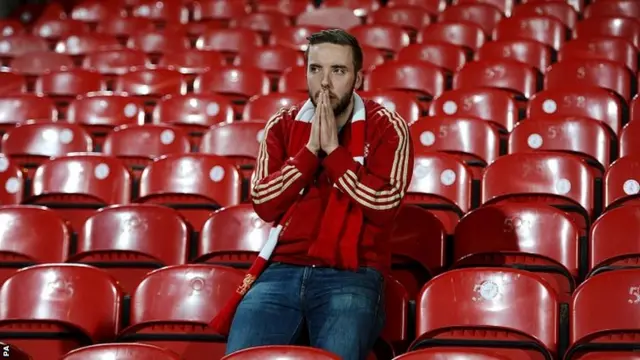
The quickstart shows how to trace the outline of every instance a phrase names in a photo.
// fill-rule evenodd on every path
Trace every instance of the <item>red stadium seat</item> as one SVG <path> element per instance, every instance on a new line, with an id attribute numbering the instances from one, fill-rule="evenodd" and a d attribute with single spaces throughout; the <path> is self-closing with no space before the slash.
<path id="1" fill-rule="evenodd" d="M 586 359 L 581 356 L 587 351 L 601 351 L 614 352 L 627 358 L 633 358 L 636 354 L 635 349 L 637 342 L 633 339 L 637 333 L 637 323 L 638 315 L 637 306 L 640 302 L 640 291 L 637 284 L 637 280 L 640 273 L 639 269 L 622 269 L 624 270 L 609 271 L 588 279 L 579 286 L 574 295 L 571 305 L 570 336 L 570 346 L 564 358 L 569 360 Z M 606 358 L 614 359 L 613 355 Z M 617 296 L 610 296 L 613 294 L 620 294 Z"/>
<path id="2" fill-rule="evenodd" d="M 519 98 L 523 97 L 527 99 L 537 92 L 541 86 L 540 80 L 540 73 L 534 68 L 528 65 L 512 60 L 492 60 L 490 61 L 477 61 L 467 63 L 454 77 L 453 89 L 466 89 L 487 87 L 507 90 L 514 93 Z"/>
<path id="3" fill-rule="evenodd" d="M 182 360 L 177 354 L 169 350 L 158 347 L 152 345 L 135 343 L 109 343 L 107 344 L 100 344 L 79 348 L 68 353 L 60 360 L 81 360 L 89 358 L 96 360 L 108 360 L 116 357 L 120 358 L 126 356 L 121 360 Z"/>
<path id="4" fill-rule="evenodd" d="M 415 299 L 421 288 L 428 280 L 444 271 L 446 264 L 446 231 L 438 218 L 427 210 L 414 205 L 407 204 L 401 206 L 395 221 L 391 235 L 389 239 L 392 256 L 391 276 L 404 286 L 410 299 Z M 430 251 L 423 251 L 426 247 Z"/>
<path id="5" fill-rule="evenodd" d="M 459 71 L 464 66 L 467 61 L 467 56 L 463 47 L 446 43 L 430 43 L 424 42 L 420 44 L 412 44 L 400 50 L 396 57 L 399 62 L 403 62 L 417 60 L 430 63 L 443 68 L 452 73 Z"/>
<path id="6" fill-rule="evenodd" d="M 633 43 L 636 47 L 640 47 L 640 23 L 637 19 L 625 17 L 593 17 L 579 22 L 574 32 L 574 36 L 579 39 L 606 36 L 623 38 Z"/>
<path id="7" fill-rule="evenodd" d="M 125 9 L 121 8 L 117 2 L 103 2 L 98 0 L 82 1 L 74 6 L 70 15 L 72 19 L 77 20 L 94 25 L 113 17 L 124 17 L 127 15 Z"/>
<path id="8" fill-rule="evenodd" d="M 57 43 L 55 48 L 56 52 L 72 56 L 76 59 L 76 64 L 81 65 L 80 59 L 90 53 L 101 51 L 116 50 L 121 48 L 121 45 L 116 38 L 108 34 L 96 33 L 91 33 L 89 34 L 73 35 L 62 39 Z"/>
<path id="9" fill-rule="evenodd" d="M 0 284 L 12 275 L 19 269 L 41 263 L 61 263 L 66 261 L 68 255 L 71 235 L 63 220 L 53 211 L 43 207 L 26 205 L 8 206 L 4 203 L 0 210 L 0 258 L 1 267 L 0 276 Z M 33 231 L 36 226 L 40 231 Z"/>
<path id="10" fill-rule="evenodd" d="M 77 232 L 81 230 L 86 219 L 102 207 L 115 204 L 126 204 L 130 202 L 131 194 L 131 175 L 121 161 L 115 158 L 98 154 L 76 153 L 60 157 L 44 162 L 36 171 L 33 177 L 31 196 L 24 202 L 29 204 L 42 205 L 54 209 L 64 218 L 68 221 L 72 229 Z"/>
<path id="11" fill-rule="evenodd" d="M 277 84 L 277 80 L 284 70 L 290 67 L 303 66 L 305 65 L 303 56 L 300 52 L 293 49 L 282 46 L 269 46 L 260 48 L 247 50 L 238 54 L 233 63 L 234 66 L 243 67 L 252 67 L 260 69 L 265 72 L 272 79 L 274 84 Z"/>
<path id="12" fill-rule="evenodd" d="M 469 52 L 476 52 L 486 42 L 487 37 L 481 27 L 473 23 L 466 22 L 441 22 L 433 24 L 425 28 L 418 33 L 417 38 L 417 43 L 434 42 L 443 42 L 464 47 Z"/>
<path id="13" fill-rule="evenodd" d="M 585 10 L 584 15 L 586 18 L 609 17 L 627 17 L 636 19 L 640 18 L 640 4 L 632 0 L 617 0 L 613 1 L 608 1 L 596 4 L 595 2 L 590 4 Z"/>
<path id="14" fill-rule="evenodd" d="M 190 83 L 194 81 L 196 76 L 203 73 L 212 68 L 216 68 L 226 64 L 226 60 L 222 53 L 214 51 L 207 51 L 195 49 L 188 49 L 177 52 L 171 52 L 164 54 L 162 58 L 158 61 L 158 66 L 165 67 L 176 70 L 183 74 Z"/>
<path id="15" fill-rule="evenodd" d="M 512 16 L 516 18 L 543 15 L 557 18 L 559 20 L 569 29 L 574 29 L 578 21 L 578 14 L 574 8 L 567 2 L 558 1 L 552 0 L 554 1 L 546 1 L 530 2 L 523 4 L 521 4 L 514 8 L 514 11 Z"/>
<path id="16" fill-rule="evenodd" d="M 640 155 L 640 146 L 636 145 L 636 141 L 640 136 L 640 122 L 632 121 L 625 125 L 620 134 L 620 157 L 623 157 L 631 155 Z"/>
<path id="17" fill-rule="evenodd" d="M 491 5 L 499 9 L 506 17 L 510 17 L 512 13 L 513 9 L 517 3 L 515 0 L 485 0 L 482 2 Z M 453 5 L 466 4 L 470 4 L 468 3 L 474 4 L 478 2 L 475 0 L 454 0 Z"/>
<path id="18" fill-rule="evenodd" d="M 49 46 L 46 40 L 43 39 L 34 35 L 26 34 L 15 34 L 17 35 L 7 36 L 0 38 L 0 58 L 4 65 L 8 65 L 11 59 L 28 53 L 39 53 L 49 51 Z"/>
<path id="19" fill-rule="evenodd" d="M 122 75 L 128 72 L 130 68 L 150 66 L 151 62 L 144 52 L 130 49 L 121 49 L 117 50 L 112 50 L 100 51 L 88 54 L 84 59 L 82 65 L 84 68 L 96 71 L 104 75 Z"/>
<path id="20" fill-rule="evenodd" d="M 151 57 L 152 61 L 159 59 L 163 55 L 167 53 L 179 53 L 189 49 L 191 46 L 188 38 L 185 33 L 172 30 L 167 29 L 163 30 L 141 31 L 131 35 L 127 41 L 127 47 L 136 50 L 142 51 Z"/>
<path id="21" fill-rule="evenodd" d="M 494 351 L 487 349 L 478 349 L 472 348 L 458 347 L 449 349 L 445 348 L 442 349 L 438 348 L 427 348 L 415 351 L 411 351 L 393 359 L 396 360 L 439 360 L 446 356 L 444 359 L 484 360 L 509 360 L 510 358 L 506 356 L 494 353 Z"/>
<path id="22" fill-rule="evenodd" d="M 454 23 L 457 22 L 469 22 L 479 26 L 487 36 L 491 36 L 492 33 L 497 24 L 503 19 L 503 13 L 497 7 L 487 3 L 479 3 L 469 3 L 453 5 L 444 10 L 438 17 L 438 21 Z"/>
<path id="23" fill-rule="evenodd" d="M 441 153 L 433 153 L 426 155 L 416 155 L 413 170 L 413 177 L 405 199 L 405 203 L 418 205 L 428 210 L 438 217 L 448 234 L 452 234 L 457 222 L 471 208 L 472 186 L 472 172 L 461 160 L 452 155 Z"/>
<path id="24" fill-rule="evenodd" d="M 284 14 L 293 19 L 304 12 L 315 9 L 315 8 L 310 0 L 261 0 L 254 3 L 254 11 L 261 13 L 276 12 Z"/>
<path id="25" fill-rule="evenodd" d="M 59 71 L 63 71 L 74 67 L 74 62 L 70 56 L 46 51 L 48 52 L 35 52 L 29 53 L 15 57 L 11 62 L 10 65 L 11 70 L 18 73 L 29 76 L 37 76 L 42 75 L 48 72 Z"/>
<path id="26" fill-rule="evenodd" d="M 7 358 L 10 355 L 12 359 L 19 360 L 32 360 L 32 357 L 24 351 L 13 345 L 4 343 L 0 343 L 0 346 L 3 350 L 3 355 L 7 354 Z"/>
<path id="27" fill-rule="evenodd" d="M 230 59 L 231 59 L 238 53 L 244 50 L 262 46 L 263 42 L 259 33 L 248 29 L 240 28 L 236 28 L 234 29 L 208 29 L 198 38 L 195 45 L 197 49 L 204 50 L 211 50 L 221 52 Z"/>
<path id="28" fill-rule="evenodd" d="M 354 15 L 360 17 L 364 17 L 368 16 L 371 12 L 375 12 L 377 10 L 381 8 L 379 0 L 325 0 L 320 4 L 320 9 L 328 8 L 345 7 L 353 11 Z"/>
<path id="29" fill-rule="evenodd" d="M 538 119 L 534 120 L 530 119 L 519 122 L 514 128 L 509 137 L 508 153 L 514 153 L 538 151 L 559 151 L 580 156 L 595 170 L 594 176 L 600 178 L 611 162 L 611 140 L 609 128 L 601 122 L 593 119 L 576 117 L 574 118 Z"/>
<path id="30" fill-rule="evenodd" d="M 66 37 L 74 35 L 81 35 L 89 32 L 89 27 L 82 21 L 70 19 L 52 19 L 50 20 L 40 21 L 34 25 L 33 30 L 34 35 L 38 36 L 52 42 L 54 42 Z"/>
<path id="31" fill-rule="evenodd" d="M 468 88 L 449 91 L 434 99 L 431 104 L 429 113 L 433 116 L 453 115 L 463 117 L 475 117 L 488 121 L 499 129 L 501 133 L 505 133 L 510 132 L 518 121 L 518 105 L 515 99 L 509 92 L 498 89 L 488 88 Z"/>
<path id="32" fill-rule="evenodd" d="M 250 8 L 246 1 L 222 0 L 196 0 L 192 2 L 193 10 L 193 19 L 196 21 L 210 21 L 219 22 L 227 26 L 230 22 L 243 16 L 250 12 Z"/>
<path id="33" fill-rule="evenodd" d="M 524 16 L 505 19 L 499 23 L 494 32 L 494 38 L 498 40 L 532 40 L 540 42 L 551 47 L 557 51 L 561 48 L 568 38 L 569 32 L 568 28 L 558 19 L 552 16 L 538 15 L 536 16 Z"/>
<path id="34" fill-rule="evenodd" d="M 75 348 L 101 342 L 113 341 L 121 323 L 120 312 L 122 307 L 123 295 L 115 280 L 100 269 L 80 264 L 43 264 L 22 269 L 7 279 L 0 288 L 0 296 L 3 300 L 3 305 L 0 311 L 0 337 L 29 354 L 35 359 L 58 359 Z"/>
<path id="35" fill-rule="evenodd" d="M 221 207 L 231 206 L 241 203 L 241 174 L 232 161 L 219 156 L 207 154 L 172 154 L 159 157 L 145 169 L 140 180 L 140 193 L 137 202 L 146 203 L 161 204 L 179 210 L 194 229 L 199 231 L 204 223 L 214 211 Z M 190 168 L 188 172 L 183 171 Z"/>
<path id="36" fill-rule="evenodd" d="M 529 101 L 527 107 L 527 118 L 534 120 L 544 119 L 585 118 L 591 118 L 600 121 L 608 126 L 609 130 L 616 136 L 620 134 L 622 124 L 623 104 L 621 100 L 611 91 L 595 87 L 576 87 L 564 90 L 544 90 L 534 95 Z"/>
<path id="37" fill-rule="evenodd" d="M 503 59 L 508 59 L 523 63 L 538 70 L 539 72 L 544 73 L 549 65 L 552 63 L 553 50 L 544 44 L 533 40 L 497 40 L 485 44 L 476 54 L 476 58 L 481 61 L 499 61 Z"/>
<path id="38" fill-rule="evenodd" d="M 308 89 L 306 77 L 307 71 L 306 67 L 298 66 L 300 67 L 293 67 L 285 70 L 280 78 L 278 85 L 278 91 L 281 93 L 287 93 L 300 92 L 308 94 Z"/>
<path id="39" fill-rule="evenodd" d="M 89 152 L 93 150 L 92 141 L 89 135 L 78 125 L 59 122 L 54 123 L 50 122 L 26 122 L 15 127 L 7 131 L 2 138 L 2 147 L 3 153 L 10 157 L 17 165 L 28 171 L 28 178 L 31 178 L 36 168 L 50 157 L 54 157 L 63 156 L 72 152 Z"/>
<path id="40" fill-rule="evenodd" d="M 203 136 L 200 144 L 199 151 L 206 154 L 212 154 L 225 157 L 233 161 L 241 171 L 245 180 L 249 180 L 253 172 L 260 144 L 263 140 L 266 122 L 262 121 L 240 121 L 211 127 Z"/>
<path id="41" fill-rule="evenodd" d="M 298 25 L 291 27 L 283 27 L 274 29 L 271 34 L 270 41 L 270 45 L 280 45 L 300 51 L 305 51 L 307 47 L 308 43 L 307 37 L 326 28 L 320 25 L 304 26 Z"/>
<path id="42" fill-rule="evenodd" d="M 390 56 L 396 53 L 403 48 L 409 45 L 410 39 L 406 31 L 399 26 L 395 25 L 371 24 L 367 25 L 361 25 L 351 28 L 348 32 L 357 38 L 359 44 L 375 48 L 386 53 Z"/>
<path id="43" fill-rule="evenodd" d="M 362 69 L 364 76 L 368 73 L 376 66 L 383 64 L 385 61 L 385 54 L 380 50 L 370 46 L 362 45 L 361 47 L 363 54 L 363 60 Z"/>
<path id="44" fill-rule="evenodd" d="M 632 84 L 637 80 L 632 77 L 631 72 L 623 65 L 612 61 L 591 59 L 585 59 L 581 60 L 569 60 L 553 64 L 549 69 L 545 77 L 545 89 L 559 89 L 576 88 L 599 87 L 611 90 L 615 92 L 624 99 L 629 101 L 633 95 L 632 92 Z"/>
<path id="45" fill-rule="evenodd" d="M 178 213 L 169 208 L 157 205 L 134 204 L 130 205 L 116 205 L 101 209 L 87 219 L 82 228 L 78 230 L 77 250 L 68 260 L 72 262 L 81 263 L 102 268 L 117 280 L 124 292 L 131 295 L 147 273 L 155 269 L 170 265 L 180 265 L 186 263 L 188 256 L 189 229 Z"/>
<path id="46" fill-rule="evenodd" d="M 589 235 L 589 252 L 590 254 L 588 263 L 589 277 L 608 272 L 621 270 L 627 268 L 638 268 L 637 260 L 640 247 L 640 243 L 637 236 L 638 230 L 638 222 L 636 221 L 639 208 L 637 203 L 628 203 L 623 206 L 612 208 L 608 210 L 594 222 Z M 637 157 L 634 164 L 632 165 L 637 165 Z"/>
<path id="47" fill-rule="evenodd" d="M 147 18 L 135 17 L 129 17 L 111 16 L 101 21 L 96 28 L 96 32 L 114 36 L 118 38 L 123 44 L 131 34 L 134 34 L 140 31 L 151 31 L 155 29 L 153 21 Z"/>
<path id="48" fill-rule="evenodd" d="M 302 93 L 273 93 L 265 95 L 258 95 L 249 99 L 243 110 L 242 120 L 259 120 L 266 121 L 273 117 L 282 107 L 287 107 L 301 103 L 307 100 L 308 96 Z"/>
<path id="49" fill-rule="evenodd" d="M 146 18 L 151 20 L 158 26 L 163 27 L 170 24 L 183 24 L 189 21 L 189 10 L 178 1 L 173 2 L 169 1 L 163 2 L 157 2 L 154 0 L 142 0 L 136 1 L 136 5 L 132 8 L 132 16 L 137 17 Z"/>
<path id="50" fill-rule="evenodd" d="M 408 94 L 402 91 L 384 90 L 373 90 L 375 91 L 359 92 L 359 95 L 363 98 L 375 101 L 383 106 L 392 112 L 395 112 L 399 115 L 409 124 L 415 122 L 421 115 L 422 111 L 419 103 L 412 94 Z"/>
<path id="51" fill-rule="evenodd" d="M 141 98 L 145 103 L 145 112 L 150 115 L 153 108 L 158 100 L 166 95 L 182 95 L 187 93 L 187 85 L 183 75 L 177 71 L 163 68 L 136 68 L 120 76 L 115 79 L 114 88 L 115 92 L 124 93 Z"/>
<path id="52" fill-rule="evenodd" d="M 0 36 L 7 37 L 12 36 L 17 34 L 21 34 L 25 32 L 24 28 L 21 22 L 17 20 L 11 19 L 2 19 L 0 22 Z"/>
<path id="53" fill-rule="evenodd" d="M 500 150 L 500 142 L 498 130 L 488 122 L 483 119 L 454 116 L 438 116 L 421 118 L 409 127 L 414 146 L 414 150 L 417 155 L 425 155 L 435 152 L 446 152 L 456 156 L 466 163 L 473 174 L 473 178 L 478 180 L 481 178 L 483 169 L 498 158 Z"/>
<path id="54" fill-rule="evenodd" d="M 594 177 L 587 163 L 574 155 L 541 151 L 528 153 L 519 153 L 502 156 L 486 168 L 482 180 L 481 203 L 486 205 L 507 202 L 543 202 L 556 207 L 571 214 L 573 219 L 579 227 L 582 235 L 586 234 L 594 211 Z"/>
<path id="55" fill-rule="evenodd" d="M 630 120 L 636 119 L 640 119 L 640 96 L 636 95 L 632 100 L 630 104 L 629 103 L 630 109 Z M 640 83 L 640 79 L 638 79 L 639 84 Z"/>
<path id="56" fill-rule="evenodd" d="M 47 73 L 40 76 L 35 83 L 35 93 L 42 93 L 55 100 L 59 110 L 64 111 L 68 104 L 72 101 L 79 95 L 83 95 L 92 92 L 105 90 L 105 84 L 102 77 L 99 73 L 90 71 L 83 69 L 76 68 L 63 71 L 59 71 Z"/>
<path id="57" fill-rule="evenodd" d="M 191 93 L 187 95 L 165 96 L 155 107 L 152 117 L 153 123 L 163 123 L 175 125 L 181 127 L 187 131 L 194 145 L 199 144 L 202 134 L 211 126 L 220 123 L 229 123 L 234 121 L 234 110 L 230 100 L 221 95 L 211 94 L 195 94 Z"/>
<path id="58" fill-rule="evenodd" d="M 181 129 L 171 125 L 163 124 L 155 124 L 135 125 L 123 125 L 116 128 L 106 136 L 102 150 L 105 154 L 117 157 L 131 170 L 137 180 L 144 169 L 144 168 L 152 162 L 154 158 L 169 154 L 180 154 L 189 153 L 191 148 L 188 136 Z"/>
<path id="59" fill-rule="evenodd" d="M 634 73 L 638 70 L 637 49 L 632 43 L 622 38 L 610 37 L 594 37 L 590 38 L 582 38 L 571 41 L 565 44 L 559 53 L 559 61 L 569 60 L 596 59 L 608 60 L 620 63 L 628 67 Z"/>
<path id="60" fill-rule="evenodd" d="M 411 6 L 421 7 L 427 11 L 431 14 L 437 14 L 445 10 L 447 6 L 447 2 L 444 0 L 388 0 L 387 5 L 388 7 Z"/>
<path id="61" fill-rule="evenodd" d="M 12 72 L 8 71 L 4 71 L 0 68 L 0 96 L 3 96 L 22 93 L 26 91 L 26 81 L 25 77 L 19 74 Z"/>
<path id="62" fill-rule="evenodd" d="M 56 109 L 55 104 L 51 99 L 42 95 L 24 94 L 18 94 L 14 95 L 5 95 L 0 98 L 0 132 L 4 133 L 15 126 L 16 124 L 23 123 L 29 120 L 42 120 L 53 121 L 58 119 L 58 113 Z"/>
<path id="63" fill-rule="evenodd" d="M 376 67 L 364 78 L 364 91 L 381 90 L 398 90 L 414 93 L 419 100 L 424 101 L 428 101 L 432 98 L 440 95 L 445 91 L 446 85 L 446 75 L 444 70 L 432 64 L 415 60 L 410 62 L 388 62 Z"/>
<path id="64" fill-rule="evenodd" d="M 120 333 L 120 341 L 131 341 L 155 345 L 175 352 L 183 359 L 222 358 L 225 352 L 224 338 L 210 329 L 207 325 L 223 307 L 246 275 L 243 271 L 227 267 L 205 264 L 192 264 L 165 267 L 149 273 L 131 296 L 130 326 Z M 187 301 L 190 306 L 183 306 Z"/>
<path id="65" fill-rule="evenodd" d="M 455 268 L 487 266 L 511 267 L 534 272 L 546 280 L 557 293 L 559 301 L 568 303 L 579 275 L 580 257 L 580 247 L 587 244 L 580 244 L 579 230 L 569 215 L 560 210 L 545 204 L 530 203 L 526 204 L 505 203 L 495 205 L 485 206 L 470 212 L 461 220 L 455 230 L 453 255 Z"/>
<path id="66" fill-rule="evenodd" d="M 540 277 L 524 270 L 487 268 L 454 269 L 432 280 L 424 286 L 416 303 L 417 320 L 416 331 L 417 337 L 409 349 L 416 350 L 426 347 L 439 347 L 462 346 L 466 348 L 491 348 L 494 353 L 506 356 L 511 359 L 524 359 L 553 358 L 557 353 L 557 336 L 559 308 L 558 300 L 554 290 Z"/>
<path id="67" fill-rule="evenodd" d="M 271 226 L 258 217 L 254 211 L 251 204 L 241 204 L 218 210 L 205 222 L 201 231 L 195 262 L 203 262 L 242 268 L 249 268 L 267 240 Z"/>
<path id="68" fill-rule="evenodd" d="M 246 360 L 257 359 L 257 358 L 265 360 L 293 360 L 297 359 L 314 360 L 340 360 L 341 358 L 333 353 L 323 350 L 311 347 L 295 346 L 278 346 L 272 345 L 270 346 L 260 346 L 237 351 L 222 358 L 222 360 Z"/>
<path id="69" fill-rule="evenodd" d="M 256 12 L 244 15 L 242 17 L 235 19 L 235 26 L 239 28 L 245 28 L 259 33 L 263 36 L 263 40 L 267 40 L 272 31 L 279 28 L 284 28 L 292 26 L 291 16 L 290 17 L 280 12 L 271 11 L 273 12 Z"/>
<path id="70" fill-rule="evenodd" d="M 404 351 L 409 343 L 409 337 L 407 329 L 407 323 L 409 320 L 409 301 L 410 299 L 406 290 L 400 282 L 391 277 L 387 276 L 385 279 L 385 313 L 387 316 L 381 335 L 374 344 L 373 349 L 368 358 L 386 359 L 391 358 L 398 352 Z"/>
<path id="71" fill-rule="evenodd" d="M 637 170 L 639 165 L 640 157 L 635 153 L 631 154 L 626 154 L 611 164 L 607 170 L 604 177 L 604 206 L 605 210 L 611 209 L 622 205 L 639 203 L 637 194 L 640 192 L 640 186 L 638 180 L 640 177 L 640 171 Z"/>
<path id="72" fill-rule="evenodd" d="M 28 3 L 20 6 L 11 13 L 11 18 L 18 19 L 27 26 L 31 26 L 36 20 L 51 19 L 61 19 L 65 18 L 65 10 L 59 2 L 46 4 L 42 3 L 38 4 L 34 3 Z"/>
<path id="73" fill-rule="evenodd" d="M 299 15 L 296 22 L 297 26 L 317 26 L 325 28 L 339 28 L 348 30 L 363 23 L 362 20 L 357 16 L 353 10 L 345 7 L 326 7 L 319 9 L 305 12 Z"/>
<path id="74" fill-rule="evenodd" d="M 367 17 L 367 24 L 390 25 L 400 26 L 411 35 L 409 36 L 414 37 L 419 30 L 431 24 L 431 17 L 428 11 L 423 8 L 416 6 L 398 6 L 394 7 L 383 7 L 371 13 Z"/>
<path id="75" fill-rule="evenodd" d="M 0 190 L 0 206 L 11 205 L 16 205 L 22 202 L 25 191 L 24 175 L 22 170 L 8 158 L 4 154 L 0 154 L 0 184 L 4 184 L 4 190 Z"/>
<path id="76" fill-rule="evenodd" d="M 223 95 L 229 98 L 234 106 L 234 111 L 239 118 L 242 113 L 242 109 L 244 105 L 251 96 L 258 95 L 267 95 L 270 91 L 270 84 L 269 79 L 264 71 L 258 68 L 246 66 L 230 66 L 213 69 L 204 73 L 197 78 L 194 83 L 194 93 L 198 94 L 215 93 Z"/>

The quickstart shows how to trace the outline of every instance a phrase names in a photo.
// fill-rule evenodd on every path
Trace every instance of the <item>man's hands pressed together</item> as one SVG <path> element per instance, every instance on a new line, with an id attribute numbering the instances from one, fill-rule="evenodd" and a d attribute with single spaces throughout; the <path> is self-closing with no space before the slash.
<path id="1" fill-rule="evenodd" d="M 322 150 L 328 155 L 336 149 L 339 145 L 337 127 L 335 117 L 329 96 L 329 90 L 323 89 L 320 94 L 317 104 L 315 114 L 312 123 L 310 138 L 306 146 L 313 153 L 317 155 L 320 150 Z"/>

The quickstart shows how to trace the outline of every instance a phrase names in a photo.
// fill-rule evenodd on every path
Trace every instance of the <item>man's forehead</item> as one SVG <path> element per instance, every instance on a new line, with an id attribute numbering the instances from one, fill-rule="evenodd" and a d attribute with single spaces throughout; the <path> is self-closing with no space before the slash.
<path id="1" fill-rule="evenodd" d="M 310 63 L 316 63 L 322 65 L 335 65 L 348 66 L 352 65 L 352 50 L 350 46 L 327 43 L 311 45 L 308 50 L 308 59 Z"/>

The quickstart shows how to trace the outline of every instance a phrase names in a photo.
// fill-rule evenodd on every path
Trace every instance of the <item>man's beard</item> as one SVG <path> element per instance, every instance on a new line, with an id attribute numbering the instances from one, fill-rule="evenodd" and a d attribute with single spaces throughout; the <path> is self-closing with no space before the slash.
<path id="1" fill-rule="evenodd" d="M 334 114 L 336 118 L 342 115 L 346 111 L 349 106 L 351 102 L 355 87 L 356 86 L 352 86 L 350 90 L 346 95 L 339 99 L 338 104 L 334 107 L 332 106 Z M 314 107 L 317 107 L 317 98 L 321 92 L 316 93 L 316 97 L 312 96 L 311 92 L 309 90 L 309 97 L 313 103 Z M 335 96 L 331 93 L 329 98 L 331 101 L 331 96 Z"/>

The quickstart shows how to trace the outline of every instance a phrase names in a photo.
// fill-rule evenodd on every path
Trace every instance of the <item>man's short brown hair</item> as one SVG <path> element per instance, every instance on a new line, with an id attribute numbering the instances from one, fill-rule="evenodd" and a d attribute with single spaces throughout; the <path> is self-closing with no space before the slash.
<path id="1" fill-rule="evenodd" d="M 347 46 L 351 47 L 352 51 L 354 67 L 355 72 L 361 71 L 363 64 L 363 53 L 358 41 L 355 37 L 344 30 L 340 29 L 330 29 L 318 32 L 311 35 L 306 39 L 310 42 L 305 52 L 305 61 L 308 61 L 308 52 L 310 46 L 319 44 L 328 43 Z"/>

